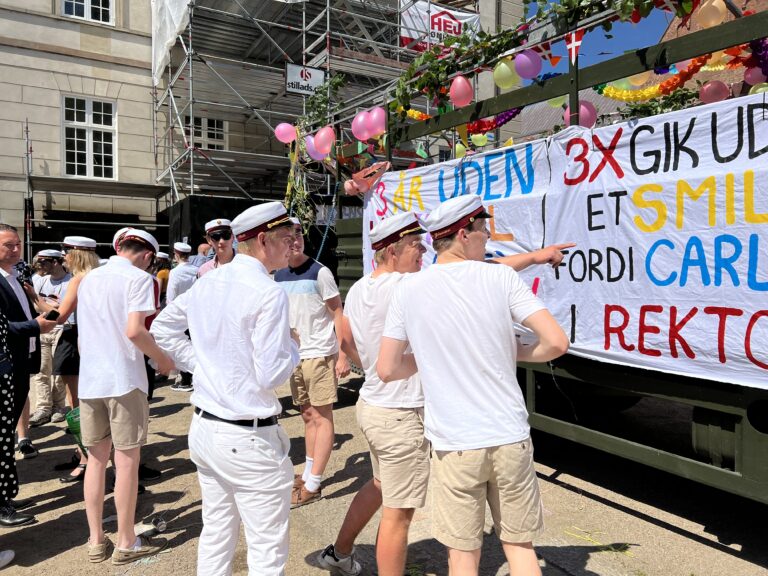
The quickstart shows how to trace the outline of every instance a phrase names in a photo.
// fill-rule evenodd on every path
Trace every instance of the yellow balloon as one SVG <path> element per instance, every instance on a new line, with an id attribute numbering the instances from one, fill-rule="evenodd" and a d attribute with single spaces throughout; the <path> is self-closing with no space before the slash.
<path id="1" fill-rule="evenodd" d="M 484 147 L 488 142 L 488 138 L 486 134 L 472 134 L 470 138 L 473 144 L 478 147 Z"/>
<path id="2" fill-rule="evenodd" d="M 456 144 L 455 149 L 455 158 L 463 158 L 466 153 L 466 147 L 460 142 Z"/>
<path id="3" fill-rule="evenodd" d="M 559 96 L 551 99 L 547 101 L 548 105 L 554 108 L 559 108 L 563 106 L 566 102 L 567 96 L 563 95 L 564 96 Z"/>
<path id="4" fill-rule="evenodd" d="M 629 78 L 629 83 L 633 86 L 637 87 L 641 86 L 647 82 L 650 77 L 651 73 L 650 71 L 645 71 L 630 77 Z"/>
<path id="5" fill-rule="evenodd" d="M 722 0 L 712 0 L 700 6 L 695 13 L 694 18 L 695 22 L 702 28 L 710 28 L 721 24 L 725 18 L 727 10 L 725 4 Z"/>
<path id="6" fill-rule="evenodd" d="M 768 93 L 768 83 L 760 83 L 762 84 L 757 84 L 751 87 L 749 93 L 750 95 L 764 93 Z"/>
<path id="7" fill-rule="evenodd" d="M 493 73 L 493 78 L 496 85 L 503 90 L 508 90 L 515 87 L 519 84 L 520 79 L 514 68 L 514 66 L 511 59 L 505 58 L 498 62 L 494 68 Z"/>

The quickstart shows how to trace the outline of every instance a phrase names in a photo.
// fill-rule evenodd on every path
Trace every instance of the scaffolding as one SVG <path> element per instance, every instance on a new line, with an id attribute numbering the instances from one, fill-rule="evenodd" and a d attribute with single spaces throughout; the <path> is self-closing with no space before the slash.
<path id="1" fill-rule="evenodd" d="M 417 0 L 293 0 L 182 0 L 186 11 L 162 70 L 162 76 L 157 72 L 154 99 L 154 153 L 158 171 L 157 182 L 166 187 L 169 204 L 192 194 L 234 196 L 257 200 L 280 200 L 285 192 L 290 164 L 287 148 L 273 137 L 274 127 L 281 122 L 293 123 L 305 110 L 305 97 L 286 92 L 285 64 L 294 64 L 323 69 L 327 75 L 344 74 L 348 81 L 340 93 L 341 107 L 328 122 L 346 125 L 359 110 L 386 102 L 387 92 L 419 53 L 412 44 L 400 46 L 401 12 L 415 4 Z M 307 185 L 320 204 L 329 204 L 335 196 L 330 175 L 308 173 Z M 426 160 L 407 150 L 400 156 L 396 153 L 393 161 L 404 166 Z M 475 0 L 463 0 L 443 3 L 455 7 L 477 6 Z M 340 135 L 342 141 L 354 141 L 346 128 Z M 418 40 L 430 41 L 427 30 Z"/>

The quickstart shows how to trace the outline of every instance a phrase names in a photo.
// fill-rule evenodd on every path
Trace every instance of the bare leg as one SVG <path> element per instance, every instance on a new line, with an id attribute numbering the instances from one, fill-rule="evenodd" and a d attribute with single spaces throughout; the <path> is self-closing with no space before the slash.
<path id="1" fill-rule="evenodd" d="M 315 427 L 312 415 L 312 407 L 308 404 L 300 406 L 301 415 L 305 426 L 305 454 L 307 458 L 314 458 L 315 431 Z"/>
<path id="2" fill-rule="evenodd" d="M 77 407 L 79 404 L 78 394 L 79 376 L 62 376 L 66 386 L 67 404 L 68 405 L 73 408 Z"/>
<path id="3" fill-rule="evenodd" d="M 481 548 L 470 551 L 465 551 L 449 548 L 448 549 L 449 576 L 478 576 L 480 558 L 481 556 Z"/>
<path id="4" fill-rule="evenodd" d="M 84 489 L 85 503 L 90 535 L 89 541 L 91 545 L 102 543 L 104 539 L 102 526 L 103 506 L 105 491 L 105 474 L 106 466 L 110 456 L 111 448 L 111 438 L 106 438 L 89 449 L 90 461 L 85 473 Z"/>
<path id="5" fill-rule="evenodd" d="M 356 538 L 369 522 L 381 505 L 382 499 L 380 481 L 372 479 L 361 487 L 351 503 L 345 517 L 334 545 L 335 550 L 345 555 L 351 554 Z"/>
<path id="6" fill-rule="evenodd" d="M 16 427 L 18 438 L 20 440 L 24 438 L 29 438 L 29 430 L 30 408 L 30 402 L 29 397 L 27 397 L 21 414 Z"/>
<path id="7" fill-rule="evenodd" d="M 541 576 L 541 571 L 535 551 L 531 542 L 523 543 L 514 543 L 502 542 L 503 550 L 508 561 L 510 574 L 517 576 Z"/>
<path id="8" fill-rule="evenodd" d="M 124 450 L 115 449 L 116 476 L 114 496 L 118 519 L 118 535 L 117 548 L 129 549 L 135 544 L 136 538 L 134 530 L 136 504 L 138 485 L 138 470 L 140 458 L 140 447 Z"/>
<path id="9" fill-rule="evenodd" d="M 322 406 L 311 406 L 306 412 L 310 412 L 314 425 L 314 441 L 313 452 L 310 456 L 314 459 L 312 470 L 312 475 L 322 475 L 328 463 L 333 448 L 334 438 L 333 404 Z"/>
<path id="10" fill-rule="evenodd" d="M 378 532 L 376 550 L 377 563 L 380 576 L 400 576 L 404 573 L 407 555 L 408 537 L 408 532 L 415 509 L 403 509 L 389 508 L 385 506 Z"/>

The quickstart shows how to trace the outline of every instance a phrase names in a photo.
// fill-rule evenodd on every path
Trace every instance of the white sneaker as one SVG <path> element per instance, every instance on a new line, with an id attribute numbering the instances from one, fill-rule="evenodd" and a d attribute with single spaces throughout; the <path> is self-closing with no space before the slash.
<path id="1" fill-rule="evenodd" d="M 318 556 L 317 559 L 321 567 L 335 572 L 344 576 L 359 576 L 362 571 L 362 567 L 360 563 L 355 560 L 354 549 L 350 555 L 343 558 L 338 557 L 333 544 L 329 544 Z"/>
<path id="2" fill-rule="evenodd" d="M 0 568 L 4 568 L 14 560 L 15 554 L 13 550 L 3 550 L 0 554 Z"/>

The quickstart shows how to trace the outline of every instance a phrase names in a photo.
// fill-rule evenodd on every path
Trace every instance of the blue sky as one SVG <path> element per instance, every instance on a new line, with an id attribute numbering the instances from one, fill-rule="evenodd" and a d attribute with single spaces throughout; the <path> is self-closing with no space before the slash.
<path id="1" fill-rule="evenodd" d="M 582 68 L 619 56 L 628 51 L 646 47 L 656 44 L 664 33 L 669 23 L 673 18 L 673 14 L 655 8 L 648 17 L 635 24 L 628 22 L 615 22 L 609 34 L 614 37 L 606 39 L 606 34 L 600 26 L 585 34 L 579 55 L 579 66 Z M 567 72 L 568 66 L 567 52 L 564 40 L 560 41 L 552 47 L 553 54 L 563 58 L 555 69 L 546 62 L 542 72 Z"/>

